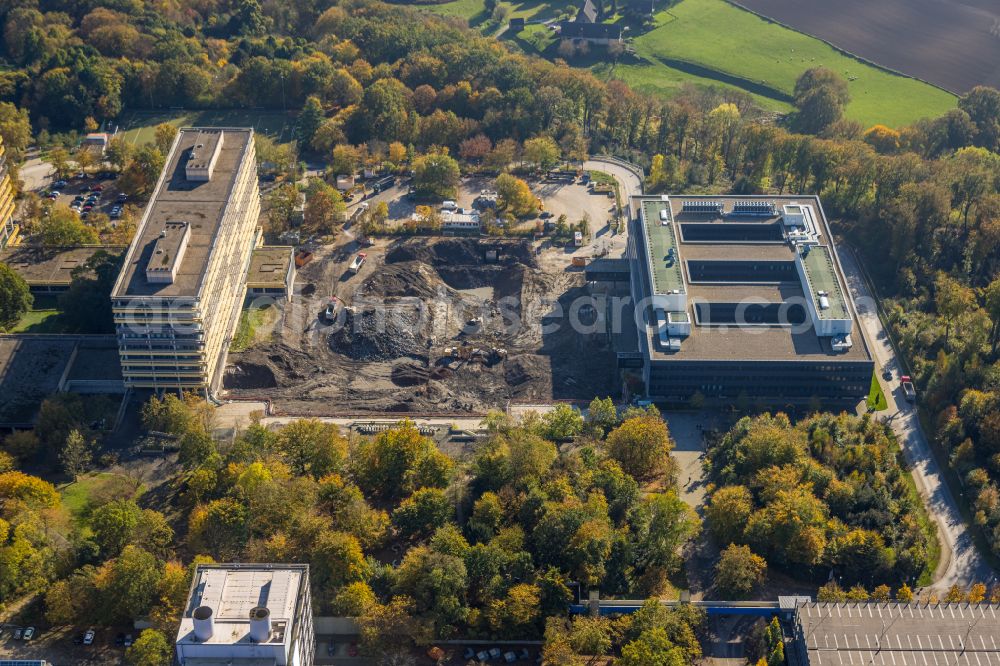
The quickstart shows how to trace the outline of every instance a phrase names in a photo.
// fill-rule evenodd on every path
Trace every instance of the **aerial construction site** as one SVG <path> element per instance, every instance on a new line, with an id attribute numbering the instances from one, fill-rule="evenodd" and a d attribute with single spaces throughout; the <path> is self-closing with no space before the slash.
<path id="1" fill-rule="evenodd" d="M 528 403 L 621 394 L 615 356 L 604 331 L 603 301 L 591 298 L 578 262 L 573 262 L 568 249 L 522 240 L 416 237 L 378 241 L 365 251 L 364 263 L 358 261 L 359 244 L 352 240 L 316 249 L 309 262 L 299 269 L 291 301 L 271 306 L 272 315 L 244 351 L 230 352 L 224 384 L 226 398 L 268 398 L 275 412 L 322 415 L 385 412 L 422 414 L 479 413 L 514 402 Z"/>

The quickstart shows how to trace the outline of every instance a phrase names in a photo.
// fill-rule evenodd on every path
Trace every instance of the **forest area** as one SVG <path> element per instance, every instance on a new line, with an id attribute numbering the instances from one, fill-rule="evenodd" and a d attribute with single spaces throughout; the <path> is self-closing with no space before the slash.
<path id="1" fill-rule="evenodd" d="M 964 486 L 975 522 L 996 555 L 1000 544 L 1000 91 L 979 87 L 960 97 L 957 108 L 898 130 L 843 119 L 848 89 L 838 74 L 819 68 L 805 70 L 795 86 L 795 112 L 777 120 L 738 92 L 689 89 L 668 100 L 637 93 L 620 81 L 602 82 L 586 71 L 518 54 L 456 21 L 370 0 L 288 1 L 11 0 L 0 5 L 5 66 L 0 67 L 0 130 L 13 172 L 30 145 L 66 150 L 85 132 L 150 104 L 191 108 L 296 108 L 296 155 L 283 158 L 288 169 L 302 154 L 399 163 L 446 153 L 460 159 L 462 168 L 507 167 L 543 136 L 562 160 L 606 151 L 646 166 L 649 192 L 816 193 L 836 231 L 863 256 L 914 380 L 933 436 Z M 411 428 L 396 429 L 349 451 L 341 434 L 317 422 L 302 421 L 275 432 L 254 425 L 224 448 L 210 437 L 204 408 L 171 398 L 146 408 L 147 426 L 176 434 L 182 442 L 174 496 L 156 509 L 122 496 L 95 509 L 86 529 L 64 543 L 53 535 L 77 531 L 52 483 L 17 470 L 27 462 L 59 461 L 67 472 L 87 468 L 93 441 L 68 399 L 51 401 L 48 429 L 6 438 L 0 461 L 0 600 L 45 589 L 45 614 L 54 623 L 92 617 L 111 622 L 147 614 L 164 630 L 179 610 L 195 556 L 281 560 L 311 550 L 324 609 L 366 614 L 372 650 L 460 629 L 483 635 L 545 633 L 570 652 L 615 641 L 623 657 L 657 647 L 692 660 L 699 619 L 654 613 L 631 627 L 545 627 L 544 614 L 567 600 L 567 580 L 598 582 L 610 593 L 654 596 L 666 589 L 678 566 L 676 549 L 700 527 L 677 497 L 673 473 L 640 453 L 669 451 L 670 438 L 647 413 L 628 413 L 589 423 L 565 411 L 526 423 L 491 420 L 489 444 L 471 464 L 466 496 L 451 497 L 453 463 Z M 734 508 L 706 524 L 722 547 L 733 543 L 732 568 L 751 572 L 732 587 L 738 596 L 762 566 L 814 568 L 836 561 L 850 586 L 908 585 L 918 578 L 928 562 L 928 535 L 915 517 L 890 437 L 878 426 L 820 414 L 795 425 L 777 416 L 742 422 L 710 452 L 715 489 L 710 507 L 725 500 Z M 138 146 L 112 140 L 110 159 L 140 196 L 163 165 L 164 142 Z M 390 533 L 409 545 L 397 568 L 369 560 Z M 786 443 L 751 466 L 738 462 L 762 443 Z M 803 530 L 772 520 L 790 506 L 804 514 Z M 565 449 L 555 444 L 588 433 L 583 445 Z M 788 537 L 800 548 L 773 550 L 773 540 Z M 444 572 L 429 586 L 422 574 L 430 567 Z M 249 524 L 246 506 L 268 518 Z M 746 524 L 723 524 L 738 509 Z M 190 516 L 181 523 L 160 508 Z"/>

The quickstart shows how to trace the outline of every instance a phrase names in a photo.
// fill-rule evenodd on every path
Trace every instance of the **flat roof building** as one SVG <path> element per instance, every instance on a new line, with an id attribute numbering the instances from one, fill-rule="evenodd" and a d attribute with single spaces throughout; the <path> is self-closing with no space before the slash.
<path id="1" fill-rule="evenodd" d="M 641 363 L 648 396 L 656 400 L 686 400 L 699 393 L 708 398 L 732 399 L 739 396 L 767 402 L 792 403 L 814 399 L 833 402 L 854 402 L 868 393 L 874 364 L 856 316 L 820 202 L 812 196 L 736 197 L 738 196 L 634 196 L 631 202 L 634 213 L 627 252 L 641 353 L 622 367 Z"/>
<path id="2" fill-rule="evenodd" d="M 17 245 L 0 251 L 0 263 L 5 263 L 24 279 L 34 294 L 57 293 L 68 290 L 73 280 L 73 276 L 83 271 L 86 277 L 94 277 L 93 271 L 86 271 L 87 262 L 99 252 L 105 252 L 111 255 L 119 256 L 127 249 L 123 246 L 99 246 L 93 245 L 65 247 L 51 247 L 28 245 Z"/>
<path id="3" fill-rule="evenodd" d="M 263 246 L 256 249 L 253 254 L 247 280 L 247 294 L 248 298 L 263 296 L 286 299 L 291 297 L 295 274 L 294 251 L 293 246 Z"/>
<path id="4" fill-rule="evenodd" d="M 983 604 L 913 604 L 870 602 L 810 602 L 797 605 L 793 623 L 794 643 L 788 654 L 790 666 L 1000 666 L 1000 606 Z"/>
<path id="5" fill-rule="evenodd" d="M 177 662 L 182 666 L 312 666 L 315 640 L 310 595 L 308 564 L 214 564 L 197 566 L 175 643 Z"/>
<path id="6" fill-rule="evenodd" d="M 214 389 L 220 380 L 226 352 L 237 325 L 246 290 L 246 279 L 253 251 L 259 241 L 260 198 L 257 181 L 253 130 L 246 128 L 183 128 L 177 134 L 152 197 L 147 206 L 112 293 L 112 298 L 124 379 L 129 387 L 161 389 Z"/>

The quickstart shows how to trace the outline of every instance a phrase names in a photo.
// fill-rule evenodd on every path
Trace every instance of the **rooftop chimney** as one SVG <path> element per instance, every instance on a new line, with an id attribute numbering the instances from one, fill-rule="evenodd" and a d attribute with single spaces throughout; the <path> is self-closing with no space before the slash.
<path id="1" fill-rule="evenodd" d="M 271 629 L 271 623 L 269 610 L 265 607 L 256 607 L 250 610 L 250 627 L 249 634 L 251 639 L 258 643 L 265 643 L 270 639 Z"/>
<path id="2" fill-rule="evenodd" d="M 214 630 L 213 610 L 207 606 L 200 606 L 192 612 L 194 633 L 198 640 L 204 642 L 209 640 L 213 636 Z"/>

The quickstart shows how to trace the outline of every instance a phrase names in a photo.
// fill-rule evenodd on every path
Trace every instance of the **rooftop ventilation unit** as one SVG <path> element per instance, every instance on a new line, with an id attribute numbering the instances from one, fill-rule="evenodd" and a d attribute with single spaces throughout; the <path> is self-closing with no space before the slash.
<path id="1" fill-rule="evenodd" d="M 854 345 L 850 335 L 844 335 L 830 338 L 832 350 L 838 352 L 846 352 Z"/>
<path id="2" fill-rule="evenodd" d="M 167 221 L 156 240 L 146 267 L 146 277 L 148 282 L 155 283 L 171 284 L 175 280 L 183 259 L 190 239 L 191 231 L 190 226 L 187 222 L 179 221 Z"/>
<path id="3" fill-rule="evenodd" d="M 720 201 L 684 201 L 682 205 L 682 212 L 694 214 L 722 214 L 723 210 L 723 203 Z"/>
<path id="4" fill-rule="evenodd" d="M 195 636 L 200 642 L 205 642 L 211 639 L 214 633 L 214 627 L 213 610 L 207 606 L 200 606 L 192 612 L 193 628 Z"/>
<path id="5" fill-rule="evenodd" d="M 250 610 L 249 616 L 250 622 L 249 636 L 254 642 L 261 643 L 265 643 L 270 639 L 271 631 L 270 611 L 265 607 L 259 606 Z"/>
<path id="6" fill-rule="evenodd" d="M 188 181 L 210 181 L 224 143 L 224 131 L 199 131 L 196 137 L 194 145 L 189 150 L 185 167 L 185 176 Z"/>
<path id="7" fill-rule="evenodd" d="M 776 208 L 773 201 L 755 200 L 741 200 L 734 203 L 731 214 L 740 216 L 763 217 L 772 217 L 776 215 Z"/>

